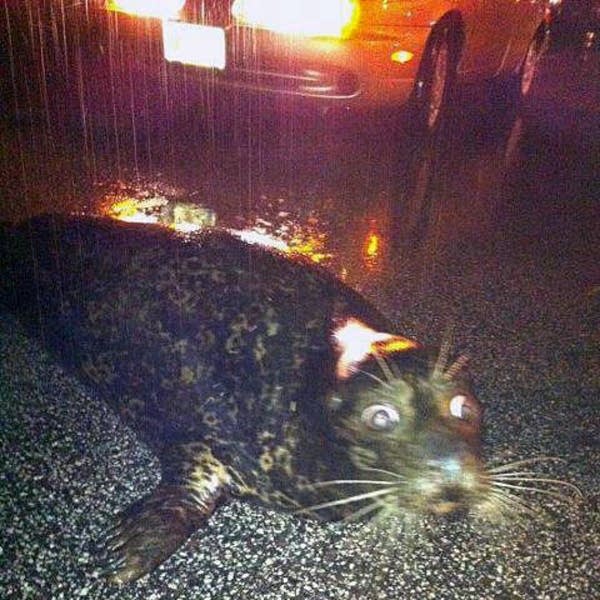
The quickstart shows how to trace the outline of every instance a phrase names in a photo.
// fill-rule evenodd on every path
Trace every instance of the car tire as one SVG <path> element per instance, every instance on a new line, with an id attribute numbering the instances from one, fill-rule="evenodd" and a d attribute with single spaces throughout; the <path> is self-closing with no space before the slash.
<path id="1" fill-rule="evenodd" d="M 543 24 L 537 31 L 530 43 L 528 47 L 518 72 L 518 87 L 516 91 L 518 100 L 522 102 L 528 97 L 531 91 L 534 80 L 538 72 L 540 62 L 548 49 L 550 40 L 548 28 Z"/>
<path id="2" fill-rule="evenodd" d="M 452 42 L 451 28 L 446 26 L 434 31 L 428 44 L 428 48 L 417 79 L 413 96 L 415 113 L 414 122 L 421 133 L 432 134 L 436 132 L 445 118 L 450 102 L 455 81 L 456 67 L 456 57 L 455 46 Z"/>

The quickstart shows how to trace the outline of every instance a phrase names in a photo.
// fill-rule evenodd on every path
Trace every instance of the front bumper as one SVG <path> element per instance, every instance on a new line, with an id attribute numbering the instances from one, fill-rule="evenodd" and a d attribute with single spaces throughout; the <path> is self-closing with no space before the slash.
<path id="1" fill-rule="evenodd" d="M 186 65 L 188 69 L 212 84 L 256 93 L 304 98 L 318 104 L 351 106 L 376 109 L 405 103 L 411 95 L 423 51 L 430 29 L 423 27 L 381 28 L 369 34 L 349 39 L 315 38 L 278 34 L 266 30 L 227 25 L 224 29 L 225 41 L 225 63 L 223 68 L 215 69 Z M 128 14 L 103 12 L 101 17 L 103 33 L 110 41 L 105 46 L 116 48 L 137 48 L 139 56 L 133 56 L 134 60 L 148 60 L 147 53 L 138 49 L 152 45 L 158 59 L 175 68 L 186 61 L 171 61 L 164 59 L 163 26 L 159 19 L 134 17 Z M 390 58 L 399 51 L 411 54 L 413 59 L 403 64 Z M 102 39 L 102 35 L 95 35 L 94 40 Z"/>

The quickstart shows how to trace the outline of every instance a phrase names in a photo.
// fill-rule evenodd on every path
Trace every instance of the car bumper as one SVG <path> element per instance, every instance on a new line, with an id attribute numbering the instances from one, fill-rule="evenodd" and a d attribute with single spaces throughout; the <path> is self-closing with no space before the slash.
<path id="1" fill-rule="evenodd" d="M 405 103 L 410 97 L 430 28 L 423 27 L 386 28 L 367 36 L 351 39 L 314 38 L 277 34 L 266 30 L 235 27 L 225 27 L 225 67 L 213 69 L 191 65 L 181 60 L 170 61 L 164 58 L 162 22 L 158 19 L 134 17 L 129 15 L 103 12 L 100 18 L 102 30 L 90 36 L 96 44 L 102 43 L 105 47 L 133 49 L 132 60 L 148 61 L 149 57 L 142 47 L 152 47 L 154 57 L 175 69 L 181 64 L 211 84 L 256 93 L 302 98 L 318 104 L 350 106 L 376 109 Z M 404 63 L 392 60 L 392 55 L 401 51 L 412 59 Z"/>

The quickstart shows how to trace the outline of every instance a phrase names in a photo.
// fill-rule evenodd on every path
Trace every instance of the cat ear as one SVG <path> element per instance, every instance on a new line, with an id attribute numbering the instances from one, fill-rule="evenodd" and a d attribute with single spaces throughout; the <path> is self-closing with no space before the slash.
<path id="1" fill-rule="evenodd" d="M 356 318 L 348 318 L 333 330 L 333 336 L 338 358 L 336 365 L 336 378 L 343 380 L 349 378 L 359 367 L 365 361 L 372 355 L 383 356 L 390 353 L 403 351 L 418 348 L 419 344 L 413 340 L 385 332 L 378 332 Z"/>

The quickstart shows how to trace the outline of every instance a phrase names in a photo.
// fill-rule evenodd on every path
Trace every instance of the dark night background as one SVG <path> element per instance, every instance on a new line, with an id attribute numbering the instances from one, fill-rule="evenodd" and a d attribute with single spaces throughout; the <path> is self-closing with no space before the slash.
<path id="1" fill-rule="evenodd" d="M 91 391 L 66 374 L 10 314 L 0 311 L 0 597 L 21 598 L 382 599 L 506 599 L 586 600 L 593 597 L 600 567 L 598 501 L 599 446 L 599 334 L 600 64 L 598 33 L 586 49 L 581 29 L 563 26 L 544 59 L 530 98 L 518 112 L 501 108 L 487 89 L 463 89 L 441 138 L 428 144 L 407 137 L 401 111 L 375 115 L 319 114 L 278 101 L 223 95 L 188 70 L 161 66 L 158 46 L 149 38 L 104 54 L 88 52 L 99 31 L 70 13 L 71 1 L 3 1 L 0 20 L 0 220 L 13 221 L 45 210 L 103 212 L 109 205 L 125 199 L 193 202 L 215 210 L 218 225 L 254 228 L 298 244 L 307 243 L 327 256 L 323 263 L 362 292 L 396 322 L 401 333 L 438 344 L 451 328 L 456 349 L 469 355 L 479 396 L 485 407 L 485 454 L 493 464 L 537 456 L 561 456 L 565 462 L 538 466 L 539 471 L 576 484 L 586 497 L 573 505 L 542 495 L 527 495 L 528 503 L 545 508 L 546 516 L 520 527 L 492 528 L 469 522 L 424 522 L 415 533 L 369 533 L 359 525 L 324 525 L 234 502 L 224 508 L 184 548 L 148 577 L 122 590 L 106 585 L 95 570 L 94 545 L 117 511 L 148 492 L 158 477 L 157 462 Z M 375 233 L 380 241 L 376 254 L 366 256 L 366 248 Z"/>

